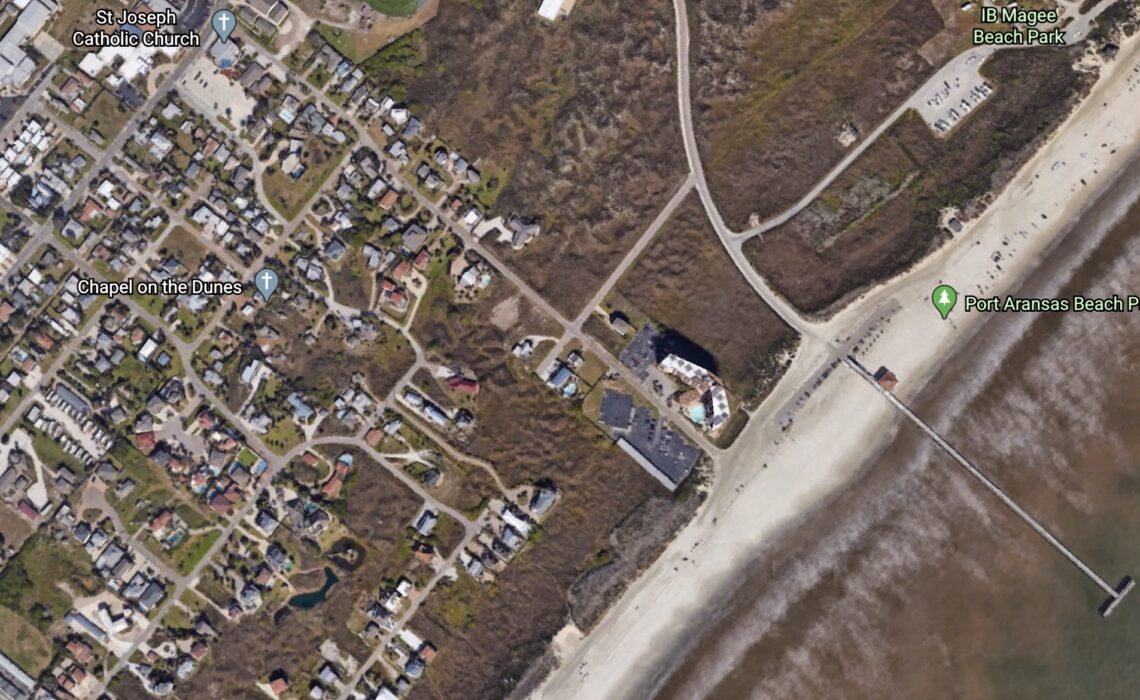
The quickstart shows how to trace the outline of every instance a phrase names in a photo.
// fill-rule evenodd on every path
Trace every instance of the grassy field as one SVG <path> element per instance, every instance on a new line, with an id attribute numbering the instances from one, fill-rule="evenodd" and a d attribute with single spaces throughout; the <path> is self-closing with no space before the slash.
<path id="1" fill-rule="evenodd" d="M 148 512 L 136 505 L 141 499 L 156 504 L 171 503 L 176 500 L 176 495 L 166 473 L 128 442 L 120 439 L 110 453 L 112 460 L 119 465 L 123 476 L 132 479 L 135 483 L 135 488 L 122 500 L 118 499 L 114 493 L 113 489 L 109 489 L 106 495 L 108 501 L 119 515 L 126 527 L 134 532 L 142 525 Z"/>
<path id="2" fill-rule="evenodd" d="M 361 64 L 392 43 L 413 32 L 436 15 L 440 0 L 426 0 L 419 11 L 408 17 L 372 23 L 370 27 L 347 29 L 315 22 L 313 30 L 332 45 L 336 50 L 354 63 Z"/>
<path id="3" fill-rule="evenodd" d="M 374 9 L 379 12 L 386 15 L 396 17 L 406 17 L 414 14 L 419 4 L 419 0 L 366 0 L 367 4 Z"/>
<path id="4" fill-rule="evenodd" d="M 1088 79 L 1071 69 L 1071 54 L 1046 48 L 997 53 L 982 70 L 998 91 L 970 115 L 967 123 L 945 139 L 935 138 L 918 115 L 910 112 L 854 163 L 849 171 L 806 210 L 783 226 L 745 244 L 745 252 L 758 271 L 796 306 L 810 313 L 827 314 L 859 291 L 908 268 L 948 239 L 938 224 L 944 207 L 959 207 L 967 217 L 978 213 L 983 195 L 1004 184 L 1040 141 L 1060 123 L 1077 97 L 1087 89 Z"/>
<path id="5" fill-rule="evenodd" d="M 729 227 L 743 229 L 753 213 L 764 219 L 791 205 L 836 163 L 846 151 L 836 138 L 846 123 L 866 135 L 944 61 L 954 54 L 953 44 L 961 28 L 944 24 L 943 16 L 965 25 L 966 14 L 946 0 L 802 0 L 777 13 L 764 4 L 735 0 L 698 0 L 689 16 L 693 32 L 694 114 L 702 158 L 713 194 Z"/>
<path id="6" fill-rule="evenodd" d="M 369 307 L 372 297 L 375 277 L 372 271 L 366 269 L 364 257 L 358 250 L 353 249 L 349 251 L 337 265 L 336 270 L 330 270 L 330 277 L 336 301 L 354 308 L 365 309 Z"/>
<path id="7" fill-rule="evenodd" d="M 199 241 L 196 233 L 182 226 L 177 226 L 169 234 L 163 242 L 163 250 L 167 253 L 181 262 L 189 271 L 196 271 L 208 254 L 206 247 Z"/>
<path id="8" fill-rule="evenodd" d="M 306 81 L 319 90 L 324 88 L 331 78 L 331 74 L 325 66 L 317 66 L 306 75 Z"/>
<path id="9" fill-rule="evenodd" d="M 397 100 L 407 99 L 409 83 L 423 72 L 427 51 L 424 32 L 417 29 L 385 45 L 377 50 L 359 65 L 368 77 L 377 82 L 381 89 L 390 94 Z"/>
<path id="10" fill-rule="evenodd" d="M 94 13 L 90 12 L 91 7 L 78 3 L 73 5 L 69 4 L 61 5 L 59 12 L 55 14 L 48 28 L 48 34 L 64 45 L 70 45 L 72 33 L 77 29 L 94 30 L 97 26 L 94 20 Z"/>
<path id="11" fill-rule="evenodd" d="M 427 52 L 418 76 L 408 83 L 408 99 L 425 106 L 425 122 L 438 127 L 440 136 L 476 164 L 486 183 L 475 192 L 484 203 L 494 202 L 494 213 L 541 216 L 543 232 L 520 253 L 505 253 L 509 264 L 561 311 L 573 316 L 659 211 L 685 175 L 685 163 L 676 107 L 673 14 L 669 3 L 578 3 L 569 17 L 555 29 L 536 21 L 533 3 L 489 2 L 442 2 L 438 18 L 423 27 Z"/>
<path id="12" fill-rule="evenodd" d="M 188 528 L 193 529 L 201 528 L 210 525 L 211 520 L 194 506 L 188 503 L 183 503 L 175 507 L 175 512 L 177 516 L 185 522 Z"/>
<path id="13" fill-rule="evenodd" d="M 0 636 L 0 651 L 11 659 L 31 676 L 38 676 L 50 662 L 54 654 L 50 640 L 39 630 L 8 608 L 0 607 L 0 629 L 4 630 L 4 634 Z"/>
<path id="14" fill-rule="evenodd" d="M 40 430 L 34 430 L 32 438 L 33 449 L 43 464 L 51 470 L 55 470 L 61 465 L 66 465 L 77 474 L 83 474 L 85 470 L 81 462 L 77 459 L 66 453 L 58 442 Z"/>
<path id="15" fill-rule="evenodd" d="M 27 537 L 31 535 L 33 530 L 28 520 L 11 504 L 2 504 L 0 508 L 0 533 L 6 546 L 11 546 L 18 549 Z"/>
<path id="16" fill-rule="evenodd" d="M 41 531 L 27 540 L 23 548 L 8 563 L 0 575 L 0 606 L 15 613 L 41 631 L 45 631 L 56 621 L 62 619 L 71 606 L 72 597 L 61 586 L 66 586 L 77 595 L 89 595 L 102 587 L 100 581 L 89 571 L 89 560 L 84 553 L 51 540 Z"/>
<path id="17" fill-rule="evenodd" d="M 111 143 L 119 133 L 127 120 L 127 112 L 115 95 L 107 90 L 102 90 L 82 114 L 76 126 L 98 144 L 105 146 Z"/>
<path id="18" fill-rule="evenodd" d="M 204 558 L 208 551 L 221 535 L 221 530 L 213 530 L 202 534 L 189 536 L 170 552 L 170 557 L 177 568 L 182 574 L 187 574 Z"/>
<path id="19" fill-rule="evenodd" d="M 123 397 L 122 401 L 128 413 L 141 409 L 149 396 L 153 394 L 165 381 L 166 377 L 155 368 L 142 362 L 135 354 L 128 354 L 122 363 L 112 371 L 111 375 L 114 380 L 125 382 L 132 390 L 132 397 Z M 144 299 L 145 303 L 151 304 L 161 309 L 165 297 L 151 297 Z M 177 360 L 177 355 L 172 353 L 172 363 Z"/>
<path id="20" fill-rule="evenodd" d="M 192 629 L 192 621 L 191 614 L 175 604 L 162 619 L 163 626 L 173 629 Z M 188 592 L 189 596 L 193 594 Z"/>
<path id="21" fill-rule="evenodd" d="M 291 417 L 287 416 L 276 421 L 263 438 L 265 444 L 277 454 L 284 454 L 303 441 L 304 436 L 300 429 Z"/>

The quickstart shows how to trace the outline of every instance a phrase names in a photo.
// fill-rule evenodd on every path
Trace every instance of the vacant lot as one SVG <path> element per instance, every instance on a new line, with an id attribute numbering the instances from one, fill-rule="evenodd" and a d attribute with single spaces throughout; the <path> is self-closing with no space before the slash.
<path id="1" fill-rule="evenodd" d="M 684 337 L 693 352 L 681 353 L 691 360 L 699 362 L 723 378 L 730 391 L 750 406 L 758 404 L 767 394 L 786 368 L 780 358 L 797 343 L 796 334 L 762 301 L 738 272 L 710 225 L 697 195 L 692 193 L 616 287 L 618 293 L 640 313 Z M 617 309 L 633 316 L 632 310 L 619 305 Z"/>
<path id="2" fill-rule="evenodd" d="M 804 0 L 796 3 L 737 0 L 693 0 L 689 10 L 692 33 L 693 112 L 703 164 L 719 207 L 730 228 L 743 229 L 753 213 L 764 219 L 792 205 L 841 158 L 847 149 L 836 139 L 845 125 L 852 125 L 859 136 L 868 133 L 961 46 L 959 38 L 974 16 L 960 11 L 958 0 Z"/>
<path id="3" fill-rule="evenodd" d="M 276 364 L 274 368 L 301 390 L 317 397 L 322 404 L 331 402 L 335 395 L 350 385 L 353 373 L 361 372 L 364 376 L 369 390 L 376 398 L 385 396 L 415 360 L 414 351 L 405 337 L 397 330 L 376 319 L 371 320 L 376 334 L 369 339 L 358 338 L 352 343 L 347 342 L 350 331 L 335 315 L 327 315 L 317 330 L 317 341 L 310 345 L 301 338 L 312 322 L 293 306 L 281 301 L 279 296 L 274 301 L 259 310 L 254 327 L 265 325 L 273 328 L 279 333 L 281 346 L 288 358 L 287 362 Z"/>
<path id="4" fill-rule="evenodd" d="M 126 528 L 133 533 L 137 531 L 148 518 L 151 503 L 172 503 L 182 500 L 183 496 L 175 491 L 166 472 L 128 442 L 120 440 L 115 445 L 110 454 L 111 459 L 123 472 L 123 476 L 131 479 L 136 485 L 126 500 L 119 499 L 112 490 L 107 492 L 106 497 L 109 503 L 117 512 Z"/>
<path id="5" fill-rule="evenodd" d="M 72 595 L 89 595 L 101 588 L 101 582 L 92 574 L 87 566 L 86 555 L 77 549 L 56 542 L 42 529 L 25 542 L 23 547 L 7 564 L 0 574 L 0 606 L 11 611 L 41 631 L 47 631 L 54 622 L 60 621 L 71 607 Z"/>
<path id="6" fill-rule="evenodd" d="M 337 168 L 345 155 L 346 148 L 314 136 L 308 136 L 305 140 L 301 159 L 306 169 L 295 181 L 289 174 L 283 172 L 278 165 L 268 167 L 262 175 L 265 194 L 274 210 L 287 220 L 292 220 L 302 213 L 303 208 L 317 193 Z"/>
<path id="7" fill-rule="evenodd" d="M 358 250 L 351 249 L 342 260 L 337 263 L 336 268 L 329 271 L 329 279 L 332 285 L 336 301 L 352 308 L 363 310 L 370 308 L 375 284 L 375 275 L 366 268 L 364 257 Z"/>
<path id="8" fill-rule="evenodd" d="M 454 295 L 454 279 L 447 274 L 453 259 L 463 253 L 451 238 L 447 252 L 433 260 L 427 272 L 428 284 L 412 326 L 412 333 L 426 350 L 429 360 L 446 364 L 471 368 L 482 383 L 486 373 L 507 371 L 506 362 L 513 344 L 530 335 L 555 335 L 561 328 L 519 294 L 503 277 L 495 276 L 487 290 L 483 291 L 474 303 L 458 303 Z M 518 312 L 512 323 L 492 323 L 495 308 L 508 299 L 517 299 Z M 483 396 L 482 391 L 476 401 L 475 411 L 478 419 Z"/>
<path id="9" fill-rule="evenodd" d="M 368 5 L 379 12 L 386 15 L 398 17 L 404 17 L 409 16 L 415 13 L 418 5 L 418 0 L 366 0 Z"/>
<path id="10" fill-rule="evenodd" d="M 0 607 L 0 629 L 5 630 L 0 640 L 0 652 L 6 655 L 32 676 L 37 676 L 51 661 L 54 651 L 50 641 L 43 633 L 9 608 Z"/>
<path id="11" fill-rule="evenodd" d="M 542 216 L 544 232 L 523 251 L 509 256 L 527 280 L 564 312 L 576 312 L 661 208 L 683 177 L 685 165 L 676 108 L 673 11 L 668 1 L 579 2 L 569 18 L 553 27 L 535 17 L 536 3 L 501 0 L 476 2 L 443 2 L 437 18 L 423 27 L 427 57 L 409 86 L 408 99 L 425 107 L 427 120 L 445 139 L 477 162 L 499 213 Z"/>
<path id="12" fill-rule="evenodd" d="M 810 313 L 826 314 L 857 292 L 908 268 L 944 242 L 947 236 L 939 226 L 940 213 L 946 206 L 960 207 L 966 217 L 976 214 L 987 194 L 999 189 L 1069 112 L 1077 97 L 1085 92 L 1090 80 L 1071 69 L 1074 54 L 1054 48 L 999 52 L 986 65 L 983 71 L 998 91 L 969 117 L 969 122 L 945 140 L 935 139 L 920 118 L 912 113 L 900 121 L 813 205 L 785 225 L 747 243 L 744 249 L 759 272 L 798 307 Z"/>
<path id="13" fill-rule="evenodd" d="M 397 577 L 404 570 L 411 559 L 410 552 L 397 552 L 407 529 L 423 505 L 422 499 L 394 477 L 384 467 L 358 448 L 326 445 L 318 450 L 331 462 L 344 452 L 354 455 L 353 469 L 355 476 L 350 475 L 344 496 L 345 525 L 352 531 L 357 540 L 367 548 L 366 561 L 360 568 L 370 577 L 360 579 L 363 585 L 378 586 L 380 581 Z"/>
<path id="14" fill-rule="evenodd" d="M 440 657 L 413 692 L 415 698 L 440 697 L 486 698 L 501 697 L 516 684 L 527 667 L 542 654 L 549 639 L 571 614 L 582 626 L 592 625 L 599 613 L 596 607 L 581 611 L 566 599 L 577 582 L 602 561 L 625 557 L 633 562 L 628 570 L 618 569 L 592 580 L 590 603 L 607 600 L 628 585 L 631 570 L 656 554 L 675 530 L 667 527 L 645 535 L 639 548 L 615 547 L 609 536 L 629 515 L 647 502 L 657 503 L 660 521 L 674 524 L 685 519 L 699 501 L 695 496 L 670 495 L 583 418 L 576 406 L 559 398 L 509 353 L 510 345 L 523 335 L 540 332 L 548 323 L 520 300 L 520 320 L 503 331 L 489 322 L 493 309 L 514 292 L 498 278 L 484 297 L 472 305 L 458 306 L 451 301 L 447 285 L 433 284 L 417 315 L 413 331 L 435 356 L 471 369 L 481 382 L 473 409 L 479 426 L 464 451 L 493 462 L 508 487 L 550 478 L 563 495 L 545 523 L 537 545 L 513 562 L 494 586 L 484 588 L 465 580 L 430 596 L 412 626 L 439 646 Z"/>

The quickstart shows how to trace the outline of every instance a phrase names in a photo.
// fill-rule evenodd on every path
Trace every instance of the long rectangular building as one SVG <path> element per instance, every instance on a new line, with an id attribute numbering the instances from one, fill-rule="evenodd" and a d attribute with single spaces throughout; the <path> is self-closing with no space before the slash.
<path id="1" fill-rule="evenodd" d="M 26 700 L 30 698 L 37 682 L 5 654 L 0 653 L 0 697 L 9 700 Z"/>

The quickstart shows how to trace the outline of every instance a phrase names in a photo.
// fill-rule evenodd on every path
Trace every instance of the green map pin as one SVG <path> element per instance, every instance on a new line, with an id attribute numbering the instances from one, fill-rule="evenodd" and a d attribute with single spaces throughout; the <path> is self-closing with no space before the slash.
<path id="1" fill-rule="evenodd" d="M 950 285 L 939 285 L 934 290 L 932 294 L 932 301 L 935 307 L 939 312 L 944 320 L 946 320 L 950 312 L 955 306 L 957 298 L 957 292 Z"/>

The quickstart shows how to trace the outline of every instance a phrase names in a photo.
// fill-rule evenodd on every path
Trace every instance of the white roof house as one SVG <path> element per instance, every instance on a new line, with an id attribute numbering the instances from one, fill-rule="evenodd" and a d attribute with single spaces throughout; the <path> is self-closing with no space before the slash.
<path id="1" fill-rule="evenodd" d="M 538 10 L 538 14 L 544 19 L 553 22 L 568 14 L 573 5 L 566 0 L 543 0 Z"/>

